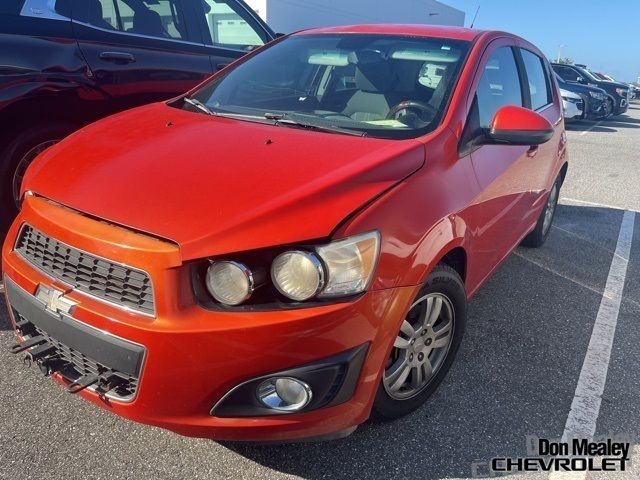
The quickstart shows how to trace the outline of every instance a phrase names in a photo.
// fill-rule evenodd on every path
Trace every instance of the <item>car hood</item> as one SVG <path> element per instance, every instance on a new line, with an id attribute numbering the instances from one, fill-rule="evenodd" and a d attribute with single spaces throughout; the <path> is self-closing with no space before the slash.
<path id="1" fill-rule="evenodd" d="M 581 85 L 579 84 L 565 83 L 560 85 L 560 88 L 574 93 L 582 93 L 587 94 L 591 91 L 593 92 L 597 92 L 605 94 L 608 93 L 604 89 L 594 86 Z"/>
<path id="2" fill-rule="evenodd" d="M 80 130 L 42 154 L 30 167 L 22 188 L 86 214 L 173 241 L 179 245 L 184 260 L 199 258 L 327 237 L 346 217 L 420 168 L 424 162 L 425 146 L 416 140 L 394 141 L 308 131 L 213 117 L 172 108 L 165 104 L 153 104 L 110 117 Z"/>

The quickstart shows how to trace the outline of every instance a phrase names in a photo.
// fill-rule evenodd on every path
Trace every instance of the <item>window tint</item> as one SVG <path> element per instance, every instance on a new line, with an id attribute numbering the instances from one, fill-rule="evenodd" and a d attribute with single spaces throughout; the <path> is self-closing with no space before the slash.
<path id="1" fill-rule="evenodd" d="M 577 81 L 579 75 L 575 70 L 569 67 L 561 66 L 554 66 L 554 71 L 562 78 L 566 81 L 570 81 L 574 82 Z"/>
<path id="2" fill-rule="evenodd" d="M 517 66 L 512 49 L 508 47 L 503 47 L 496 50 L 486 65 L 476 93 L 476 98 L 479 117 L 480 127 L 485 128 L 489 127 L 497 110 L 506 105 L 523 106 L 521 89 Z"/>
<path id="3" fill-rule="evenodd" d="M 527 75 L 530 95 L 531 95 L 531 106 L 533 110 L 537 110 L 551 103 L 552 103 L 550 84 L 543 61 L 540 57 L 530 51 L 520 50 Z"/>
<path id="4" fill-rule="evenodd" d="M 264 41 L 247 20 L 249 14 L 234 2 L 229 3 L 225 0 L 202 0 L 203 12 L 206 24 L 205 42 L 209 44 L 241 49 L 250 49 L 256 46 L 263 45 Z"/>
<path id="5" fill-rule="evenodd" d="M 3 14 L 7 13 L 8 14 L 18 14 L 22 8 L 23 4 L 24 4 L 24 0 L 0 0 L 0 13 Z"/>
<path id="6" fill-rule="evenodd" d="M 140 0 L 130 0 L 126 2 L 122 0 L 90 0 L 89 5 L 87 23 L 101 28 L 160 38 L 187 39 L 181 0 L 155 0 L 147 2 Z"/>

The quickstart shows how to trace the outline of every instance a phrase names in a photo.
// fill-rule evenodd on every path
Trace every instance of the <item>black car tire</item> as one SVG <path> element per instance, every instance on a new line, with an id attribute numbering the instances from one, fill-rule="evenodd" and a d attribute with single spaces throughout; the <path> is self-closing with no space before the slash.
<path id="1" fill-rule="evenodd" d="M 444 264 L 438 264 L 429 276 L 426 282 L 418 294 L 416 300 L 432 294 L 437 294 L 447 298 L 450 303 L 453 313 L 452 329 L 453 331 L 450 342 L 438 369 L 433 371 L 433 375 L 421 389 L 412 397 L 401 400 L 391 397 L 384 385 L 384 372 L 376 395 L 371 414 L 371 419 L 375 421 L 387 421 L 396 419 L 406 415 L 418 409 L 436 390 L 448 372 L 454 360 L 463 337 L 466 324 L 467 312 L 467 299 L 463 281 L 458 273 L 452 268 Z"/>
<path id="2" fill-rule="evenodd" d="M 560 192 L 562 185 L 562 178 L 560 175 L 554 183 L 547 198 L 547 202 L 538 219 L 536 226 L 532 232 L 524 238 L 521 244 L 522 246 L 532 248 L 538 248 L 544 245 L 549 235 L 556 214 L 558 201 L 560 197 Z M 550 212 L 550 217 L 548 223 L 545 225 L 545 219 Z"/>
<path id="3" fill-rule="evenodd" d="M 615 104 L 613 99 L 609 97 L 606 100 L 607 106 L 607 110 L 608 112 L 605 118 L 609 118 L 613 116 L 615 113 Z"/>
<path id="4" fill-rule="evenodd" d="M 18 212 L 14 197 L 14 176 L 19 165 L 23 168 L 25 163 L 29 163 L 38 155 L 32 155 L 33 158 L 26 158 L 29 153 L 37 151 L 39 146 L 44 146 L 62 139 L 75 129 L 72 125 L 65 123 L 50 123 L 32 127 L 20 133 L 11 139 L 0 153 L 0 207 L 4 213 L 0 219 L 0 236 L 3 236 Z"/>

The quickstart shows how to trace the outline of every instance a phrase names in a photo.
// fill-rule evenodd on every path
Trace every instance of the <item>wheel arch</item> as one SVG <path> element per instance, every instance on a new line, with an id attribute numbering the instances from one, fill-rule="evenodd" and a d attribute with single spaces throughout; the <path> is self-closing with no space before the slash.
<path id="1" fill-rule="evenodd" d="M 559 173 L 561 180 L 561 185 L 563 185 L 565 181 L 567 173 L 568 173 L 568 162 L 565 161 L 562 166 Z"/>

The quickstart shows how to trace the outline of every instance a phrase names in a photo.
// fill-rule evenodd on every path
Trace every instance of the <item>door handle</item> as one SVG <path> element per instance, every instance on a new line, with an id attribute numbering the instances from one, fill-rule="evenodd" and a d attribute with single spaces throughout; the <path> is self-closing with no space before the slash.
<path id="1" fill-rule="evenodd" d="M 136 61 L 136 60 L 133 54 L 125 52 L 114 52 L 106 51 L 108 52 L 103 52 L 99 54 L 99 58 L 102 60 L 115 62 L 118 63 L 132 63 Z"/>
<path id="2" fill-rule="evenodd" d="M 217 64 L 216 68 L 218 71 L 221 70 L 225 68 L 230 64 L 228 63 L 221 63 Z"/>
<path id="3" fill-rule="evenodd" d="M 534 157 L 538 154 L 539 148 L 539 146 L 531 146 L 529 150 L 527 151 L 527 155 L 529 158 L 533 158 Z"/>

